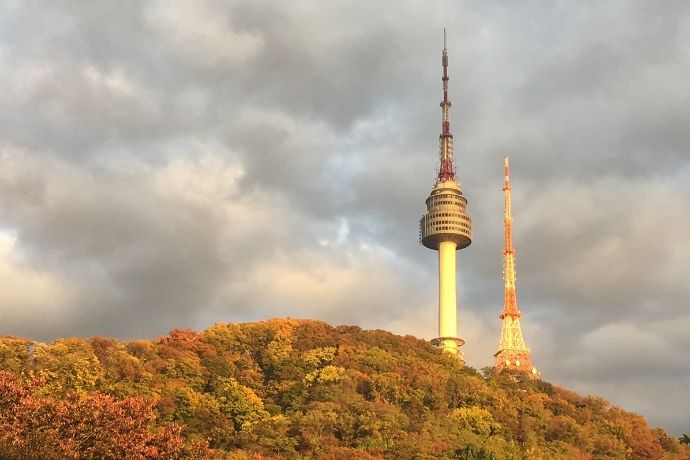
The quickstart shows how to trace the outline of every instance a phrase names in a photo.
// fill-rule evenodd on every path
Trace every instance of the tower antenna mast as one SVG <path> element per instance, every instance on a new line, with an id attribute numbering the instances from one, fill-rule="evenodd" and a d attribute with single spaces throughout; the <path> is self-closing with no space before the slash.
<path id="1" fill-rule="evenodd" d="M 438 181 L 455 180 L 455 168 L 453 154 L 453 138 L 450 128 L 450 110 L 452 105 L 448 97 L 448 83 L 449 79 L 448 66 L 448 57 L 446 41 L 446 31 L 444 28 L 444 45 L 442 53 L 442 70 L 443 68 L 442 78 L 443 98 L 440 104 L 442 111 L 442 120 L 441 133 L 439 137 L 439 161 Z"/>

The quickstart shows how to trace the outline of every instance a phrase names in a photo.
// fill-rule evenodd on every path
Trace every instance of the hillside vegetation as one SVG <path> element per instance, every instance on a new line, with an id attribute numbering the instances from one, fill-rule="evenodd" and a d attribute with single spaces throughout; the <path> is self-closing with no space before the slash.
<path id="1" fill-rule="evenodd" d="M 641 416 L 622 410 L 597 397 L 584 397 L 545 382 L 527 380 L 518 375 L 497 374 L 490 368 L 481 373 L 459 364 L 422 340 L 348 326 L 333 327 L 323 322 L 279 319 L 255 323 L 215 325 L 200 333 L 181 329 L 154 340 L 122 341 L 98 337 L 86 339 L 68 338 L 45 344 L 14 337 L 0 338 L 0 458 L 213 458 L 431 459 L 446 458 L 475 459 L 690 459 L 688 447 L 657 428 L 650 428 Z"/>

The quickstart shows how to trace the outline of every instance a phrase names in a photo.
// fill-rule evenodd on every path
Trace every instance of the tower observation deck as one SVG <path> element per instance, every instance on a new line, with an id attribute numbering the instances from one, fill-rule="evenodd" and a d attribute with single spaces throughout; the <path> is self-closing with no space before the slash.
<path id="1" fill-rule="evenodd" d="M 439 139 L 439 168 L 436 180 L 430 195 L 426 200 L 427 211 L 420 220 L 419 235 L 421 244 L 428 248 L 438 251 L 439 277 L 439 337 L 431 341 L 447 352 L 458 355 L 462 361 L 460 349 L 464 342 L 457 335 L 456 272 L 456 251 L 470 245 L 472 237 L 472 223 L 467 211 L 467 201 L 456 178 L 453 154 L 453 136 L 450 129 L 450 113 L 451 103 L 448 98 L 448 59 L 444 29 L 444 46 L 442 54 L 443 81 L 443 98 L 440 104 L 442 117 L 441 132 Z"/>
<path id="2" fill-rule="evenodd" d="M 498 350 L 495 354 L 495 366 L 499 372 L 507 369 L 521 371 L 529 374 L 535 378 L 539 378 L 539 373 L 531 363 L 530 350 L 525 344 L 520 324 L 521 313 L 518 308 L 516 290 L 516 276 L 515 253 L 512 236 L 512 208 L 509 158 L 504 157 L 504 185 L 503 189 L 505 202 L 504 207 L 505 245 L 503 253 L 504 257 L 503 271 L 504 283 L 504 306 L 500 316 L 502 323 L 501 335 Z"/>

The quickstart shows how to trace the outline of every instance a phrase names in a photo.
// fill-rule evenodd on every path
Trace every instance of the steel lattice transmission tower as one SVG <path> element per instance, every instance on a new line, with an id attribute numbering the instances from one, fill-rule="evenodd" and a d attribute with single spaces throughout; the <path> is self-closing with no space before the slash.
<path id="1" fill-rule="evenodd" d="M 441 103 L 442 121 L 439 152 L 440 162 L 436 181 L 430 195 L 426 200 L 427 212 L 421 217 L 419 230 L 420 242 L 426 247 L 438 251 L 439 279 L 439 337 L 432 342 L 447 352 L 458 355 L 462 361 L 460 348 L 465 341 L 457 337 L 456 272 L 456 251 L 471 245 L 472 229 L 471 220 L 467 212 L 467 200 L 463 194 L 460 185 L 456 180 L 453 153 L 453 137 L 450 131 L 450 113 L 451 103 L 448 98 L 448 59 L 444 29 L 444 46 L 442 54 L 443 81 L 443 99 Z"/>
<path id="2" fill-rule="evenodd" d="M 540 377 L 539 373 L 532 364 L 530 356 L 530 350 L 525 344 L 520 324 L 521 313 L 518 307 L 516 293 L 516 274 L 515 253 L 512 236 L 511 193 L 509 158 L 504 157 L 504 215 L 505 237 L 503 276 L 504 276 L 504 306 L 500 316 L 502 323 L 502 328 L 499 347 L 495 355 L 495 366 L 499 372 L 507 369 L 525 372 L 536 378 Z"/>

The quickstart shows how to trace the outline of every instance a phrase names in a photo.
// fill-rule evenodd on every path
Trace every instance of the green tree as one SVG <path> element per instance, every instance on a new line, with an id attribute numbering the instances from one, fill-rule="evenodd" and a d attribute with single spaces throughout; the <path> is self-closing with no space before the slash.
<path id="1" fill-rule="evenodd" d="M 104 376 L 103 368 L 90 343 L 81 339 L 72 338 L 57 340 L 51 345 L 36 344 L 33 354 L 33 370 L 39 378 L 44 379 L 45 383 L 39 391 L 44 395 L 62 395 L 72 391 L 83 393 L 96 390 Z"/>
<path id="2" fill-rule="evenodd" d="M 214 392 L 219 405 L 220 412 L 227 415 L 233 420 L 235 430 L 238 431 L 246 430 L 256 423 L 266 419 L 270 416 L 264 409 L 263 400 L 250 388 L 240 384 L 233 378 L 220 381 L 219 385 Z"/>

